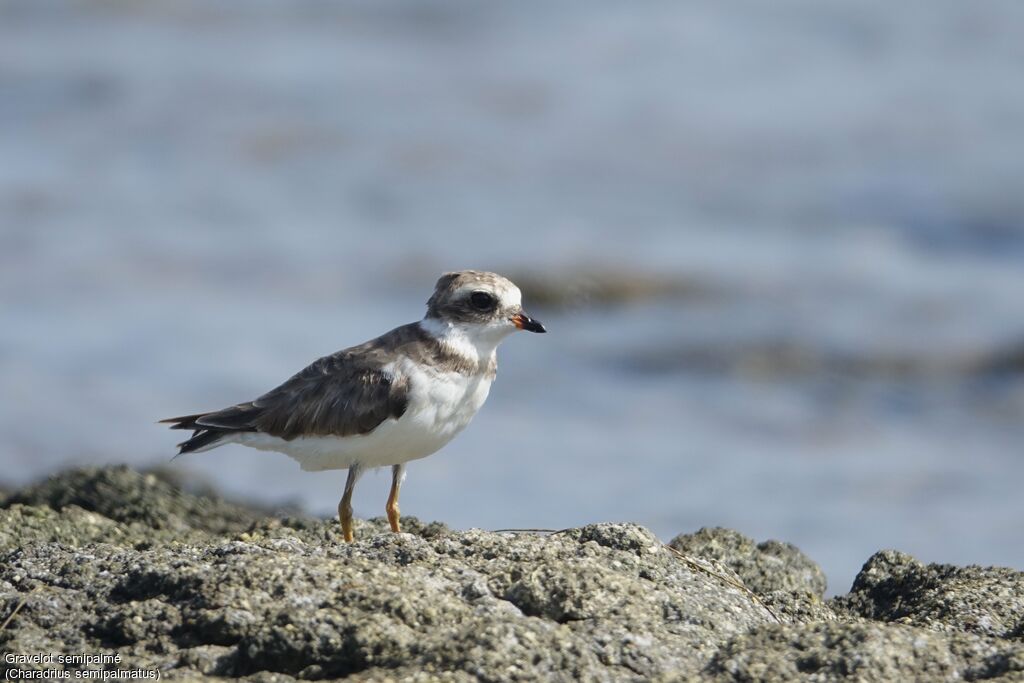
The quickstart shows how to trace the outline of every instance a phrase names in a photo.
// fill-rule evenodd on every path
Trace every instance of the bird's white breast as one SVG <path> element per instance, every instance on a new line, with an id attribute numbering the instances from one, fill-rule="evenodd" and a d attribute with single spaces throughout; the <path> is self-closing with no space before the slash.
<path id="1" fill-rule="evenodd" d="M 345 469 L 356 463 L 369 467 L 393 465 L 428 456 L 442 447 L 467 426 L 487 398 L 493 375 L 484 371 L 471 374 L 439 371 L 404 358 L 395 363 L 391 371 L 409 379 L 410 392 L 406 412 L 399 419 L 387 419 L 368 434 L 343 437 L 327 436 L 298 437 L 289 441 L 261 433 L 242 433 L 235 438 L 239 443 L 259 449 L 283 452 L 299 462 L 303 470 Z"/>

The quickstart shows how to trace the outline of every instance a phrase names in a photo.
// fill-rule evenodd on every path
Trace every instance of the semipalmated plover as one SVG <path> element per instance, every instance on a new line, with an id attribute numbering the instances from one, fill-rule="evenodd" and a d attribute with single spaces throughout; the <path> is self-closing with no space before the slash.
<path id="1" fill-rule="evenodd" d="M 444 274 L 437 282 L 422 321 L 404 325 L 366 343 L 322 357 L 273 390 L 252 401 L 216 411 L 161 420 L 172 428 L 194 430 L 191 438 L 179 444 L 179 454 L 205 451 L 231 442 L 287 454 L 308 471 L 349 469 L 338 511 L 345 541 L 353 541 L 351 500 L 355 484 L 366 468 L 392 466 L 392 485 L 385 509 L 393 532 L 400 532 L 398 498 L 407 462 L 433 454 L 466 427 L 486 399 L 496 372 L 496 347 L 512 331 L 546 332 L 545 327 L 522 310 L 520 290 L 508 279 L 490 272 L 463 271 Z"/>

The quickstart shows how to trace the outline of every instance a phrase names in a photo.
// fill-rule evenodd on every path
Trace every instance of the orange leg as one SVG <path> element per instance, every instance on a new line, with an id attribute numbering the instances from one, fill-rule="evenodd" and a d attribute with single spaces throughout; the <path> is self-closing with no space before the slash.
<path id="1" fill-rule="evenodd" d="M 353 512 L 351 501 L 355 485 L 362 473 L 362 468 L 357 464 L 353 464 L 349 469 L 343 496 L 338 506 L 339 519 L 342 527 L 345 542 L 352 542 L 354 539 L 353 526 Z"/>
<path id="2" fill-rule="evenodd" d="M 399 497 L 400 489 L 404 475 L 404 465 L 399 464 L 392 467 L 392 484 L 386 506 L 386 511 L 391 529 L 394 533 L 400 533 L 400 520 Z"/>

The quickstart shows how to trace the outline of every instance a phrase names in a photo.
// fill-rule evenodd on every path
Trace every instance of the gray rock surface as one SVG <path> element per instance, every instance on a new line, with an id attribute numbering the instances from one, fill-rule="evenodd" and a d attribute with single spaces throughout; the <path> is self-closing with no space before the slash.
<path id="1" fill-rule="evenodd" d="M 1024 644 L 1016 642 L 959 634 L 947 634 L 894 624 L 873 622 L 819 623 L 777 625 L 754 629 L 749 633 L 733 639 L 718 651 L 703 673 L 705 679 L 724 682 L 745 681 L 837 681 L 841 680 L 911 682 L 994 680 L 1011 681 L 1024 680 Z"/>
<path id="2" fill-rule="evenodd" d="M 722 528 L 704 528 L 692 534 L 679 534 L 668 545 L 688 556 L 717 561 L 732 570 L 744 584 L 772 609 L 790 620 L 801 621 L 831 621 L 837 616 L 824 601 L 824 594 L 827 587 L 826 577 L 820 567 L 792 544 L 771 540 L 759 544 L 735 531 Z"/>
<path id="3" fill-rule="evenodd" d="M 456 531 L 406 518 L 407 533 L 392 535 L 382 519 L 359 523 L 356 544 L 342 544 L 336 521 L 274 516 L 205 494 L 188 494 L 167 477 L 119 468 L 73 470 L 12 494 L 0 510 L 0 622 L 18 610 L 0 634 L 0 650 L 13 653 L 120 654 L 123 668 L 159 668 L 163 678 L 240 677 L 259 682 L 304 679 L 395 680 L 713 680 L 726 681 L 841 680 L 1024 679 L 1024 644 L 1021 632 L 1022 575 L 1014 571 L 925 567 L 898 553 L 882 553 L 869 560 L 850 595 L 825 603 L 821 569 L 790 544 L 756 543 L 728 529 L 707 529 L 674 539 L 670 550 L 643 528 L 628 524 L 597 524 L 549 535 Z"/>
<path id="4" fill-rule="evenodd" d="M 849 594 L 832 602 L 837 609 L 870 619 L 915 625 L 942 631 L 962 631 L 1018 640 L 1024 639 L 1024 573 L 1004 568 L 961 567 L 935 564 L 925 565 L 906 554 L 891 550 L 877 553 L 870 558 L 856 578 Z"/>
<path id="5" fill-rule="evenodd" d="M 679 534 L 668 545 L 686 554 L 717 559 L 732 569 L 750 589 L 760 594 L 767 594 L 777 591 L 808 592 L 822 599 L 827 587 L 826 578 L 820 567 L 793 545 L 772 540 L 758 544 L 738 532 L 721 528 L 705 528 L 691 534 Z"/>

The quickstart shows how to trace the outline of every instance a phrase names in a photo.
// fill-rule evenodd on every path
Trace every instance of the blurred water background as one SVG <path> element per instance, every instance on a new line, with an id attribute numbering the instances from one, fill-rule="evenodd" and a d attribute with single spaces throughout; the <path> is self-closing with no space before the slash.
<path id="1" fill-rule="evenodd" d="M 402 510 L 459 527 L 564 527 L 598 521 L 637 521 L 663 537 L 713 524 L 795 543 L 826 568 L 833 591 L 843 591 L 871 552 L 892 546 L 929 561 L 1024 566 L 1024 3 L 979 1 L 598 2 L 516 3 L 255 1 L 64 2 L 5 0 L 0 9 L 0 480 L 15 486 L 71 464 L 127 461 L 140 467 L 167 463 L 178 435 L 154 424 L 155 419 L 250 400 L 317 357 L 417 318 L 439 272 L 470 267 L 498 270 L 519 280 L 548 336 L 516 335 L 501 348 L 498 382 L 472 426 L 441 453 L 411 465 Z M 237 495 L 333 515 L 345 473 L 304 473 L 287 457 L 231 446 L 170 465 Z M 382 515 L 388 476 L 369 476 L 356 492 L 357 515 Z"/>

